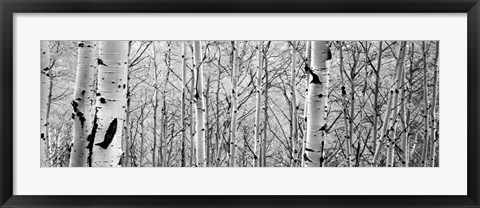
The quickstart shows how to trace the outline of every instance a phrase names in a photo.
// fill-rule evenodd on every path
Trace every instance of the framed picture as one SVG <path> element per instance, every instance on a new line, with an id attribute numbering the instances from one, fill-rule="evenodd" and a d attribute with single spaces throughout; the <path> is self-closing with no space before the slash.
<path id="1" fill-rule="evenodd" d="M 205 0 L 163 1 L 102 0 L 98 1 L 5 1 L 0 2 L 2 24 L 0 61 L 3 71 L 1 78 L 1 108 L 0 207 L 101 207 L 108 206 L 131 207 L 213 207 L 345 207 L 386 206 L 417 207 L 422 206 L 479 207 L 479 191 L 478 96 L 479 0 L 388 1 L 291 1 L 287 0 L 233 1 L 226 2 Z"/>

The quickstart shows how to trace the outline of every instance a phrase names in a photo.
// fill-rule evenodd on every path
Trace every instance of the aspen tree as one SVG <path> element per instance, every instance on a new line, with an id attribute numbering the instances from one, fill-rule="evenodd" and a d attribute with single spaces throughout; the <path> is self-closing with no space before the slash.
<path id="1" fill-rule="evenodd" d="M 298 156 L 297 155 L 298 152 L 297 147 L 297 134 L 298 136 L 297 127 L 298 107 L 296 99 L 296 87 L 295 89 L 296 81 L 296 53 L 295 44 L 293 41 L 291 51 L 292 55 L 291 64 L 291 81 L 290 85 L 291 89 L 291 107 L 292 111 L 291 118 L 291 142 L 292 146 L 291 161 L 291 166 L 294 167 L 296 166 Z"/>
<path id="2" fill-rule="evenodd" d="M 94 122 L 91 134 L 89 138 L 89 146 L 91 153 L 89 166 L 98 167 L 115 167 L 120 166 L 120 159 L 122 154 L 121 139 L 122 134 L 126 101 L 126 92 L 128 53 L 128 41 L 102 41 L 100 44 L 100 58 L 97 59 L 98 69 L 98 86 L 96 106 L 96 113 L 94 118 Z"/>
<path id="3" fill-rule="evenodd" d="M 123 138 L 124 144 L 123 142 L 124 150 L 124 158 L 122 166 L 125 167 L 129 167 L 130 165 L 131 154 L 130 149 L 130 141 L 131 137 L 130 133 L 131 129 L 129 126 L 130 120 L 130 75 L 131 71 L 130 69 L 131 65 L 130 58 L 131 51 L 132 41 L 128 41 L 128 55 L 129 59 L 128 66 L 127 80 L 126 87 L 127 92 L 126 93 L 127 98 L 127 102 L 125 110 L 125 118 L 123 134 Z"/>
<path id="4" fill-rule="evenodd" d="M 95 50 L 96 46 L 94 41 L 80 41 L 77 43 L 78 51 L 76 80 L 75 85 L 74 96 L 71 104 L 73 108 L 72 119 L 73 117 L 73 144 L 70 159 L 69 167 L 88 167 L 87 159 L 89 153 L 87 147 L 88 143 L 87 138 L 90 132 L 92 125 L 92 119 L 91 117 L 95 104 L 94 96 L 96 87 L 94 85 L 94 74 L 96 69 Z"/>
<path id="5" fill-rule="evenodd" d="M 308 98 L 308 107 L 306 147 L 305 164 L 308 167 L 319 167 L 323 166 L 324 158 L 323 153 L 325 145 L 326 127 L 327 100 L 329 71 L 326 62 L 328 58 L 328 50 L 326 41 L 312 41 L 312 67 L 309 71 L 311 78 L 309 83 Z"/>
<path id="6" fill-rule="evenodd" d="M 372 166 L 377 166 L 378 159 L 384 144 L 384 143 L 388 143 L 387 146 L 387 166 L 388 166 L 392 156 L 391 148 L 389 151 L 389 146 L 393 146 L 394 142 L 394 138 L 391 138 L 390 131 L 394 131 L 395 122 L 397 117 L 398 109 L 396 106 L 397 105 L 393 106 L 397 111 L 392 114 L 392 106 L 398 102 L 399 89 L 400 85 L 399 82 L 401 74 L 401 70 L 403 70 L 403 59 L 405 52 L 405 48 L 406 42 L 402 40 L 400 47 L 395 68 L 396 73 L 397 77 L 396 82 L 396 88 L 390 90 L 389 94 L 388 103 L 381 132 L 380 137 L 377 141 L 375 152 L 372 162 Z M 385 137 L 389 137 L 387 142 L 385 142 Z"/>
<path id="7" fill-rule="evenodd" d="M 164 86 L 162 96 L 162 103 L 163 101 L 161 112 L 162 112 L 161 123 L 161 132 L 160 143 L 158 151 L 159 159 L 159 164 L 163 167 L 167 166 L 165 157 L 166 151 L 167 134 L 168 128 L 167 116 L 168 112 L 166 100 L 167 100 L 167 88 L 168 86 L 171 69 L 171 42 L 167 42 L 167 51 L 165 55 L 165 62 L 167 66 L 166 71 Z"/>
<path id="8" fill-rule="evenodd" d="M 154 42 L 152 46 L 153 52 L 153 61 L 152 59 L 153 65 L 153 84 L 154 92 L 152 106 L 153 104 L 153 141 L 152 162 L 152 166 L 155 167 L 156 165 L 156 160 L 157 140 L 157 131 L 158 127 L 157 123 L 158 117 L 157 119 L 158 109 L 158 99 L 159 101 L 158 93 L 159 89 L 158 84 L 158 76 L 157 53 L 155 45 L 155 44 Z M 162 111 L 162 115 L 163 117 L 163 113 Z"/>
<path id="9" fill-rule="evenodd" d="M 230 130 L 231 131 L 230 142 L 230 162 L 229 166 L 231 167 L 235 167 L 235 160 L 236 156 L 235 152 L 236 148 L 236 139 L 237 117 L 237 74 L 239 66 L 239 58 L 240 60 L 238 53 L 238 45 L 239 45 L 237 41 L 233 41 L 235 42 L 232 42 L 233 52 L 233 57 L 232 78 L 232 90 L 231 94 L 232 98 L 232 118 Z"/>
<path id="10" fill-rule="evenodd" d="M 201 63 L 200 45 L 199 41 L 193 41 L 194 55 L 194 67 L 196 74 L 195 93 L 196 113 L 196 167 L 205 167 L 206 163 L 205 162 L 205 131 L 205 109 L 203 89 L 203 67 Z"/>
<path id="11" fill-rule="evenodd" d="M 346 96 L 347 96 L 346 88 L 345 84 L 344 75 L 345 74 L 343 60 L 344 62 L 343 51 L 344 43 L 340 41 L 340 62 L 339 66 L 340 70 L 340 75 L 342 87 L 341 87 L 343 115 L 344 119 L 345 133 L 345 138 L 347 157 L 347 166 L 350 167 L 352 162 L 351 155 L 352 157 L 351 150 L 351 138 L 349 133 L 346 131 L 350 129 L 349 124 L 347 100 Z"/>
<path id="12" fill-rule="evenodd" d="M 394 154 L 396 141 L 396 126 L 398 117 L 399 107 L 399 99 L 402 89 L 403 83 L 404 61 L 405 54 L 406 48 L 406 41 L 402 41 L 400 45 L 400 50 L 396 64 L 395 68 L 396 74 L 395 86 L 394 90 L 393 111 L 390 120 L 390 128 L 387 133 L 388 140 L 387 147 L 387 167 L 394 167 Z"/>
<path id="13" fill-rule="evenodd" d="M 271 41 L 269 41 L 264 48 L 264 50 L 262 50 L 263 54 L 263 64 L 262 68 L 263 68 L 265 72 L 264 91 L 264 121 L 263 119 L 264 124 L 263 126 L 264 130 L 263 131 L 264 135 L 262 139 L 261 146 L 261 160 L 260 158 L 261 167 L 266 167 L 267 165 L 266 155 L 267 153 L 267 136 L 268 112 L 268 91 L 269 87 L 268 68 L 268 60 L 266 54 L 271 43 Z"/>
<path id="14" fill-rule="evenodd" d="M 429 130 L 428 132 L 429 126 L 428 99 L 427 77 L 427 72 L 428 68 L 427 63 L 427 54 L 425 43 L 425 41 L 422 41 L 423 64 L 424 68 L 423 73 L 423 89 L 424 95 L 423 93 L 424 103 L 424 141 L 422 149 L 422 166 L 427 167 L 427 159 L 429 143 Z"/>
<path id="15" fill-rule="evenodd" d="M 182 58 L 181 62 L 182 68 L 182 91 L 181 112 L 181 129 L 182 134 L 181 136 L 182 140 L 181 147 L 181 166 L 184 167 L 186 166 L 186 152 L 185 148 L 187 147 L 185 146 L 186 140 L 186 122 L 185 118 L 186 110 L 185 104 L 186 106 L 186 90 L 187 86 L 186 73 L 186 49 L 185 42 L 182 42 L 181 48 L 182 52 Z"/>
<path id="16" fill-rule="evenodd" d="M 47 167 L 47 161 L 49 160 L 48 155 L 49 148 L 48 147 L 49 143 L 48 128 L 48 111 L 47 109 L 49 104 L 48 101 L 48 93 L 50 85 L 51 76 L 50 71 L 50 60 L 49 41 L 40 41 L 40 55 L 41 61 L 40 65 L 41 75 L 41 86 L 40 95 L 41 111 L 40 116 L 41 114 L 40 128 L 41 132 L 40 147 L 40 167 Z"/>
<path id="17" fill-rule="evenodd" d="M 301 167 L 305 166 L 305 159 L 304 155 L 306 154 L 305 150 L 306 144 L 306 133 L 308 110 L 308 88 L 310 80 L 310 74 L 308 71 L 309 68 L 311 68 L 311 41 L 305 41 L 306 48 L 305 53 L 305 58 L 306 56 L 305 62 L 306 78 L 305 77 L 306 85 L 305 91 L 304 112 L 304 116 L 303 114 L 304 121 L 303 130 L 304 134 L 302 140 L 302 150 L 301 155 L 302 153 L 301 162 Z"/>
<path id="18" fill-rule="evenodd" d="M 254 167 L 258 167 L 259 155 L 258 153 L 260 148 L 259 149 L 261 134 L 260 130 L 261 104 L 261 100 L 262 70 L 263 62 L 262 64 L 263 59 L 262 55 L 263 45 L 263 41 L 259 41 L 258 44 L 258 58 L 257 75 L 256 96 L 256 107 L 255 128 L 255 133 L 254 148 L 253 165 Z"/>
<path id="19" fill-rule="evenodd" d="M 430 147 L 431 145 L 430 154 L 431 154 L 430 161 L 430 165 L 431 167 L 435 167 L 436 147 L 437 138 L 436 137 L 436 127 L 437 123 L 436 118 L 436 106 L 438 87 L 437 88 L 438 70 L 438 66 L 439 46 L 439 41 L 436 41 L 436 50 L 434 62 L 433 67 L 434 72 L 433 89 L 433 94 L 431 110 L 431 142 Z"/>
<path id="20" fill-rule="evenodd" d="M 374 151 L 376 148 L 378 127 L 377 129 L 378 121 L 378 117 L 380 116 L 378 102 L 378 98 L 380 82 L 380 75 L 382 60 L 383 49 L 382 48 L 382 42 L 384 41 L 379 41 L 378 56 L 377 70 L 374 70 L 376 77 L 375 82 L 374 101 L 374 107 L 373 105 L 374 110 L 374 114 L 373 131 L 373 147 Z"/>
<path id="21" fill-rule="evenodd" d="M 194 160 L 195 140 L 195 133 L 193 125 L 194 125 L 194 121 L 193 117 L 194 111 L 194 102 L 195 82 L 195 70 L 194 57 L 192 54 L 192 63 L 193 67 L 191 68 L 190 93 L 190 98 L 189 123 L 190 143 L 190 159 L 189 164 L 190 162 L 190 167 L 194 167 Z M 193 55 L 193 47 L 190 43 L 189 46 Z"/>

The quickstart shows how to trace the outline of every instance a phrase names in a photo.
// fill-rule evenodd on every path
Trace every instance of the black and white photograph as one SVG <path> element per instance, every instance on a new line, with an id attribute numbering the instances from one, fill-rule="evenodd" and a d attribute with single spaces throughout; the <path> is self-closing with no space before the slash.
<path id="1" fill-rule="evenodd" d="M 439 41 L 435 40 L 41 40 L 40 45 L 40 167 L 248 167 L 253 168 L 274 167 L 439 167 L 439 93 Z"/>

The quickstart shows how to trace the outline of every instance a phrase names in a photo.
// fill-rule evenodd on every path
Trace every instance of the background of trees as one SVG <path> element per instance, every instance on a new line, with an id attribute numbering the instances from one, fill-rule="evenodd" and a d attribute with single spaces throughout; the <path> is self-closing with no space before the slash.
<path id="1" fill-rule="evenodd" d="M 130 167 L 159 167 L 196 166 L 199 161 L 195 145 L 191 142 L 197 134 L 197 107 L 195 101 L 199 98 L 191 74 L 203 74 L 205 142 L 204 161 L 200 166 L 230 166 L 249 167 L 256 166 L 279 167 L 301 166 L 304 153 L 306 92 L 309 74 L 306 69 L 310 68 L 308 41 L 198 41 L 198 47 L 191 41 L 128 41 L 128 80 L 126 97 L 127 102 L 122 139 L 122 158 L 119 165 Z M 328 167 L 371 166 L 377 145 L 375 141 L 387 132 L 393 135 L 394 140 L 385 140 L 385 147 L 379 150 L 376 166 L 438 166 L 438 121 L 438 41 L 327 41 L 329 74 L 327 114 L 323 158 L 323 165 Z M 47 159 L 44 166 L 68 167 L 72 148 L 73 123 L 72 118 L 74 93 L 76 81 L 79 41 L 48 41 L 50 66 L 48 73 L 50 86 L 41 90 L 48 96 L 48 132 Z M 391 91 L 398 90 L 398 120 L 394 129 L 390 132 L 387 113 Z M 236 66 L 236 100 L 232 94 L 234 69 Z M 94 51 L 95 58 L 100 56 L 98 41 Z M 232 115 L 236 113 L 236 123 L 232 129 Z M 204 73 L 199 73 L 194 65 L 201 66 Z M 404 73 L 399 77 L 399 68 L 403 67 Z M 397 86 L 398 77 L 405 83 Z M 387 155 L 393 156 L 387 165 Z M 236 141 L 232 147 L 232 135 Z M 230 157 L 233 149 L 235 157 Z M 237 105 L 236 112 L 231 109 Z M 194 58 L 196 49 L 198 56 Z M 386 126 L 387 131 L 381 131 Z"/>

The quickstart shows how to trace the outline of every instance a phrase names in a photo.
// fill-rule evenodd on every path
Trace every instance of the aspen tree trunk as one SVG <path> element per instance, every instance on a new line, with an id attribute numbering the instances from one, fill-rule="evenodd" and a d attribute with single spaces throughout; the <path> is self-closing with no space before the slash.
<path id="1" fill-rule="evenodd" d="M 378 102 L 378 98 L 380 82 L 380 78 L 381 64 L 383 51 L 382 46 L 382 41 L 379 41 L 379 47 L 378 52 L 379 50 L 377 69 L 374 71 L 376 75 L 375 83 L 374 102 L 374 113 L 373 132 L 373 148 L 375 151 L 377 142 L 378 122 L 378 117 L 380 116 Z"/>
<path id="2" fill-rule="evenodd" d="M 267 139 L 268 109 L 268 91 L 269 87 L 268 76 L 268 60 L 266 56 L 266 51 L 268 48 L 271 42 L 268 42 L 265 51 L 261 51 L 263 52 L 263 63 L 262 68 L 264 69 L 265 73 L 264 97 L 264 120 L 263 131 L 264 135 L 261 142 L 261 160 L 260 158 L 261 167 L 267 167 L 267 162 L 266 158 L 267 150 Z"/>
<path id="3" fill-rule="evenodd" d="M 164 86 L 162 96 L 163 94 L 163 103 L 161 111 L 162 112 L 161 125 L 161 135 L 160 139 L 159 152 L 158 151 L 159 157 L 159 164 L 163 167 L 167 166 L 166 161 L 166 144 L 167 140 L 168 124 L 167 116 L 168 112 L 166 100 L 167 98 L 167 90 L 171 68 L 171 42 L 167 42 L 168 47 L 167 52 L 165 55 L 166 60 L 165 61 L 167 66 L 166 71 Z"/>
<path id="4" fill-rule="evenodd" d="M 396 77 L 393 102 L 393 111 L 390 120 L 390 127 L 387 133 L 388 140 L 387 149 L 387 167 L 394 167 L 394 157 L 396 133 L 396 127 L 398 115 L 399 104 L 398 102 L 400 95 L 401 88 L 403 84 L 403 78 L 402 80 L 403 75 L 405 51 L 406 47 L 406 41 L 402 41 L 400 45 L 400 49 L 398 57 L 395 68 L 396 73 Z"/>
<path id="5" fill-rule="evenodd" d="M 354 137 L 353 131 L 354 125 L 355 111 L 355 95 L 356 85 L 355 81 L 356 73 L 357 73 L 355 70 L 357 65 L 357 61 L 355 61 L 353 66 L 350 72 L 350 87 L 351 85 L 350 94 L 350 113 L 348 117 L 349 129 L 347 141 L 346 140 L 347 146 L 347 158 L 348 166 L 352 168 L 353 160 L 352 145 Z M 357 46 L 355 43 L 355 47 L 354 54 L 358 53 L 357 52 Z M 345 109 L 345 113 L 347 113 L 348 109 Z"/>
<path id="6" fill-rule="evenodd" d="M 207 80 L 205 92 L 205 116 L 204 114 L 205 122 L 205 158 L 206 158 L 205 162 L 205 166 L 208 167 L 211 165 L 210 158 L 210 154 L 211 140 L 209 130 L 209 110 L 208 106 L 210 105 L 209 95 L 210 87 L 210 77 L 208 77 Z"/>
<path id="7" fill-rule="evenodd" d="M 306 48 L 306 52 L 305 56 L 306 58 L 305 63 L 306 77 L 305 81 L 306 81 L 305 95 L 304 108 L 304 117 L 303 115 L 304 120 L 303 131 L 304 133 L 302 141 L 302 150 L 301 155 L 302 153 L 301 162 L 301 166 L 304 167 L 305 165 L 305 159 L 306 151 L 305 153 L 306 141 L 306 130 L 307 126 L 308 106 L 308 88 L 310 80 L 310 75 L 309 70 L 311 67 L 311 62 L 310 64 L 311 58 L 311 41 L 305 41 Z"/>
<path id="8" fill-rule="evenodd" d="M 402 158 L 399 159 L 401 159 L 402 167 L 408 167 L 407 163 L 408 157 L 408 129 L 407 125 L 408 125 L 406 118 L 406 110 L 405 106 L 406 104 L 405 85 L 405 81 L 404 83 L 405 77 L 405 69 L 403 69 L 401 80 L 402 85 L 401 86 L 401 91 L 400 100 L 401 98 L 400 107 L 400 116 L 399 114 L 400 119 L 401 129 L 403 133 L 401 133 L 401 139 L 400 143 L 401 149 L 403 152 Z"/>
<path id="9" fill-rule="evenodd" d="M 200 52 L 200 45 L 199 41 L 193 41 L 194 53 L 194 67 L 196 70 L 196 89 L 195 93 L 196 113 L 196 167 L 205 167 L 206 163 L 205 162 L 205 120 L 204 115 L 205 117 L 204 97 L 203 90 L 203 67 L 200 62 L 201 62 L 200 57 L 201 59 Z"/>
<path id="10" fill-rule="evenodd" d="M 405 41 L 402 41 L 400 45 L 399 53 L 395 67 L 397 77 L 396 82 L 396 88 L 390 90 L 387 107 L 381 132 L 379 141 L 377 139 L 377 143 L 374 156 L 372 162 L 372 166 L 377 166 L 378 159 L 382 149 L 385 142 L 385 137 L 389 137 L 387 143 L 388 141 L 387 148 L 387 166 L 388 166 L 392 156 L 391 153 L 391 148 L 389 151 L 389 147 L 393 145 L 394 138 L 390 137 L 390 132 L 394 128 L 397 115 L 398 111 L 394 112 L 392 116 L 392 106 L 395 102 L 395 106 L 393 106 L 397 111 L 399 109 L 396 106 L 398 99 L 399 90 L 399 83 L 401 72 L 403 68 L 403 59 L 405 52 Z M 394 93 L 396 98 L 394 102 Z M 387 127 L 391 127 L 390 129 Z"/>
<path id="11" fill-rule="evenodd" d="M 406 125 L 407 123 L 405 135 L 406 135 L 405 147 L 404 152 L 405 150 L 405 167 L 409 167 L 410 165 L 410 159 L 412 154 L 408 153 L 410 152 L 409 147 L 408 137 L 410 133 L 410 122 L 412 103 L 411 105 L 412 96 L 413 88 L 412 90 L 413 82 L 413 72 L 414 48 L 414 44 L 412 41 L 411 45 L 410 64 L 409 71 L 408 86 L 407 88 L 408 92 L 407 105 L 406 109 L 407 109 L 405 121 Z M 412 146 L 412 150 L 415 150 L 416 145 L 418 141 L 417 140 L 417 135 L 415 132 L 415 136 L 414 145 Z"/>
<path id="12" fill-rule="evenodd" d="M 92 125 L 92 119 L 91 117 L 95 102 L 94 97 L 96 87 L 94 85 L 94 74 L 96 67 L 95 56 L 95 48 L 96 46 L 94 41 L 79 41 L 77 45 L 78 47 L 78 57 L 77 66 L 76 81 L 73 99 L 71 103 L 73 107 L 73 111 L 72 115 L 73 121 L 73 144 L 70 159 L 69 167 L 88 167 L 87 159 L 89 154 L 87 147 L 88 143 L 87 138 L 90 132 Z"/>
<path id="13" fill-rule="evenodd" d="M 258 154 L 260 147 L 259 147 L 261 135 L 260 129 L 261 105 L 261 98 L 262 72 L 262 68 L 263 64 L 262 63 L 263 59 L 262 55 L 263 45 L 263 41 L 259 41 L 258 44 L 258 62 L 257 71 L 256 100 L 257 98 L 256 107 L 255 128 L 254 152 L 253 161 L 253 166 L 255 167 L 259 167 L 259 154 Z"/>
<path id="14" fill-rule="evenodd" d="M 186 49 L 185 42 L 182 42 L 182 47 L 181 45 L 182 51 L 182 63 L 181 61 L 182 67 L 182 96 L 181 107 L 182 111 L 181 116 L 182 133 L 181 137 L 182 137 L 181 158 L 181 166 L 184 167 L 186 166 L 186 148 L 185 144 L 186 142 L 186 123 L 185 119 L 186 109 L 185 107 L 186 103 L 186 90 L 187 86 L 186 75 Z"/>
<path id="15" fill-rule="evenodd" d="M 190 114 L 189 120 L 190 144 L 190 167 L 194 167 L 194 160 L 195 140 L 195 134 L 193 126 L 194 124 L 193 116 L 194 112 L 194 102 L 195 82 L 195 70 L 194 57 L 192 54 L 192 63 L 193 65 L 191 69 L 191 80 L 190 85 L 191 83 L 190 90 L 190 110 L 189 114 Z M 191 44 L 190 46 L 191 50 L 191 51 L 193 55 L 193 48 Z"/>
<path id="16" fill-rule="evenodd" d="M 48 134 L 48 127 L 47 129 L 48 123 L 47 117 L 48 115 L 47 111 L 48 105 L 48 94 L 51 76 L 50 78 L 50 60 L 49 41 L 41 41 L 40 44 L 41 70 L 41 100 L 40 98 L 41 104 L 41 119 L 40 123 L 41 129 L 40 127 L 41 132 L 40 147 L 40 156 L 41 154 L 40 163 L 41 167 L 47 167 L 48 155 L 48 145 L 49 141 Z"/>
<path id="17" fill-rule="evenodd" d="M 298 152 L 297 147 L 297 124 L 298 110 L 297 112 L 298 107 L 296 99 L 296 91 L 295 87 L 296 81 L 296 56 L 295 45 L 296 44 L 292 43 L 292 47 L 291 74 L 291 98 L 291 106 L 292 110 L 291 119 L 291 125 L 292 123 L 291 130 L 292 128 L 291 137 L 292 150 L 291 159 L 291 166 L 294 167 L 296 166 L 298 156 L 297 155 Z"/>
<path id="18" fill-rule="evenodd" d="M 345 138 L 347 157 L 347 166 L 351 168 L 351 160 L 352 162 L 351 155 L 351 139 L 350 134 L 346 131 L 349 130 L 349 124 L 347 100 L 346 96 L 347 96 L 346 88 L 345 83 L 344 76 L 345 70 L 344 72 L 343 57 L 343 42 L 341 42 L 340 45 L 340 74 L 342 86 L 341 88 L 342 100 L 343 113 L 345 130 Z M 353 87 L 352 90 L 353 92 Z"/>
<path id="19" fill-rule="evenodd" d="M 428 103 L 428 98 L 427 77 L 427 68 L 428 70 L 427 61 L 427 56 L 426 52 L 425 41 L 422 41 L 423 64 L 424 68 L 423 78 L 424 104 L 424 140 L 422 154 L 422 166 L 427 167 L 427 163 L 428 147 L 429 147 L 428 142 L 428 137 L 429 139 L 428 132 L 429 127 L 428 108 L 429 110 Z"/>
<path id="20" fill-rule="evenodd" d="M 433 67 L 434 73 L 433 90 L 433 94 L 431 110 L 431 147 L 430 152 L 431 156 L 430 163 L 431 167 L 435 167 L 436 147 L 437 138 L 436 137 L 436 107 L 437 93 L 438 89 L 437 88 L 438 70 L 438 66 L 439 46 L 439 41 L 436 41 L 436 50 L 434 63 Z"/>
<path id="21" fill-rule="evenodd" d="M 153 60 L 154 70 L 153 74 L 154 78 L 153 89 L 154 87 L 153 106 L 153 141 L 152 162 L 152 167 L 156 167 L 156 160 L 157 140 L 157 124 L 158 116 L 157 118 L 158 108 L 158 99 L 159 101 L 158 94 L 158 66 L 156 61 L 157 59 L 155 45 L 155 43 L 153 43 Z M 163 111 L 162 113 L 162 118 L 163 116 Z"/>
<path id="22" fill-rule="evenodd" d="M 216 144 L 215 148 L 216 152 L 215 157 L 215 166 L 218 167 L 220 166 L 221 158 L 221 154 L 222 140 L 220 137 L 220 122 L 217 121 L 216 124 Z M 219 119 L 220 116 L 220 98 L 219 98 L 221 82 L 221 71 L 219 68 L 218 73 L 217 82 L 216 101 L 216 114 Z M 221 54 L 218 55 L 221 56 Z"/>
<path id="23" fill-rule="evenodd" d="M 100 57 L 97 61 L 99 65 L 98 71 L 98 86 L 95 118 L 89 143 L 89 147 L 92 151 L 90 165 L 94 167 L 116 167 L 120 165 L 119 163 L 122 155 L 121 139 L 125 114 L 124 110 L 126 103 L 126 92 L 128 53 L 128 41 L 102 41 L 100 44 Z"/>
<path id="24" fill-rule="evenodd" d="M 325 144 L 326 128 L 327 99 L 328 91 L 328 83 L 329 71 L 326 62 L 328 55 L 328 50 L 326 46 L 326 41 L 312 41 L 312 69 L 308 70 L 311 76 L 308 93 L 308 106 L 307 129 L 306 133 L 307 133 L 305 164 L 308 167 L 319 167 L 323 166 L 324 159 L 323 154 Z"/>
<path id="25" fill-rule="evenodd" d="M 231 167 L 235 167 L 235 160 L 236 156 L 235 152 L 236 148 L 236 134 L 237 112 L 237 73 L 239 66 L 239 62 L 240 60 L 237 49 L 238 49 L 238 43 L 236 40 L 233 44 L 232 42 L 233 50 L 233 57 L 232 78 L 232 94 L 231 92 L 232 100 L 232 114 L 231 129 L 230 150 L 230 161 L 229 166 Z"/>
<path id="26" fill-rule="evenodd" d="M 129 60 L 128 65 L 127 81 L 126 85 L 127 103 L 125 111 L 125 119 L 123 136 L 124 138 L 124 154 L 123 167 L 129 167 L 130 165 L 130 157 L 131 159 L 130 152 L 130 148 L 131 144 L 130 143 L 131 133 L 128 133 L 132 130 L 129 126 L 130 120 L 130 65 L 130 61 Z M 128 57 L 130 58 L 131 49 L 132 41 L 129 41 L 128 46 Z"/>

